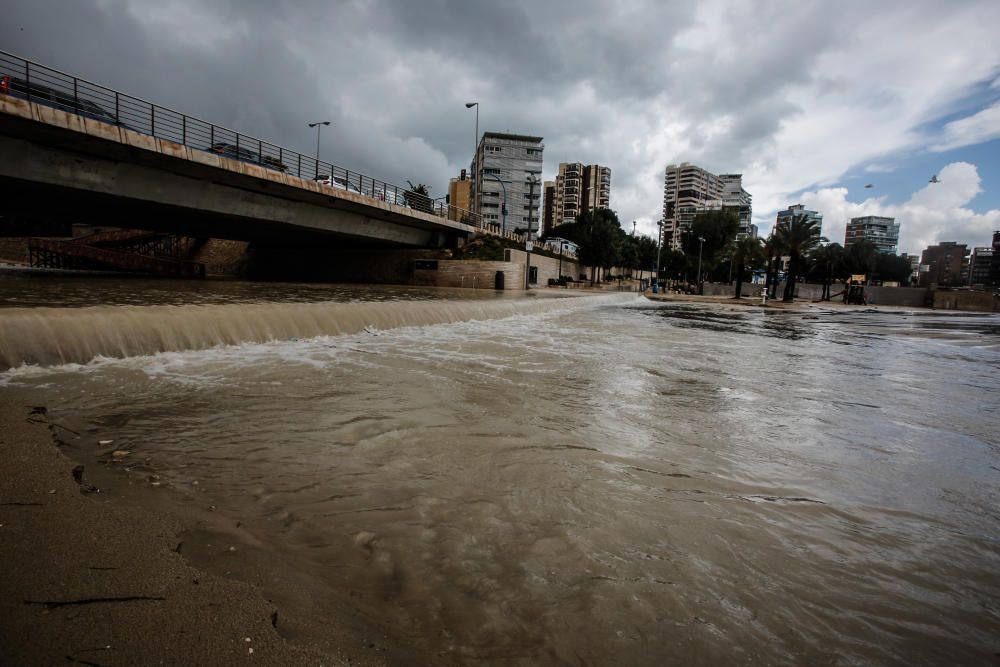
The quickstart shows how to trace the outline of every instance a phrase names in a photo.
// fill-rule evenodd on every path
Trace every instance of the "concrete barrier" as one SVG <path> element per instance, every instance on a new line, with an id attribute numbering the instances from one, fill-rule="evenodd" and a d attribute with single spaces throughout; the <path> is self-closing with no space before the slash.
<path id="1" fill-rule="evenodd" d="M 935 309 L 983 312 L 1000 312 L 1000 298 L 991 292 L 985 291 L 957 290 L 935 290 L 933 294 L 933 305 Z"/>

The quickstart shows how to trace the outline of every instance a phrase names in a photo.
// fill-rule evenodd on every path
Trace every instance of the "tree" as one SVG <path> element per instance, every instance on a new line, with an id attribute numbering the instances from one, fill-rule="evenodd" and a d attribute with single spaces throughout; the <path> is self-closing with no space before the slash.
<path id="1" fill-rule="evenodd" d="M 830 286 L 836 276 L 844 274 L 844 248 L 835 242 L 827 245 L 818 247 L 812 252 L 809 259 L 819 276 L 823 285 L 822 300 L 830 300 Z"/>
<path id="2" fill-rule="evenodd" d="M 733 298 L 739 299 L 741 296 L 742 285 L 744 280 L 744 275 L 747 268 L 753 268 L 758 265 L 763 258 L 764 253 L 760 239 L 753 237 L 746 237 L 738 240 L 734 245 L 732 261 L 736 264 L 736 284 Z"/>
<path id="3" fill-rule="evenodd" d="M 689 262 L 689 258 L 684 252 L 670 248 L 661 250 L 660 256 L 661 260 L 661 269 L 670 277 L 679 279 L 685 275 L 691 267 Z"/>
<path id="4" fill-rule="evenodd" d="M 777 279 L 775 268 L 775 263 L 781 254 L 781 249 L 777 238 L 773 232 L 768 238 L 763 241 L 762 248 L 766 261 L 766 265 L 765 290 L 769 298 L 774 298 L 776 289 Z"/>
<path id="5" fill-rule="evenodd" d="M 876 274 L 880 280 L 897 282 L 905 286 L 909 283 L 910 278 L 912 271 L 910 261 L 906 258 L 890 253 L 878 253 L 876 260 Z"/>
<path id="6" fill-rule="evenodd" d="M 621 239 L 620 258 L 622 268 L 627 269 L 630 276 L 633 270 L 639 269 L 639 240 L 635 237 L 626 235 Z"/>
<path id="7" fill-rule="evenodd" d="M 777 228 L 774 235 L 778 244 L 790 257 L 789 268 L 786 274 L 786 280 L 783 301 L 788 302 L 794 302 L 794 292 L 797 278 L 802 269 L 802 259 L 812 251 L 822 241 L 819 224 L 816 220 L 804 215 L 797 215 L 792 217 L 788 224 Z"/>
<path id="8" fill-rule="evenodd" d="M 639 236 L 637 240 L 638 263 L 637 267 L 643 270 L 656 271 L 657 245 L 655 240 L 646 236 Z"/>
<path id="9" fill-rule="evenodd" d="M 867 276 L 868 280 L 872 279 L 875 273 L 878 256 L 878 251 L 876 246 L 872 242 L 865 240 L 852 243 L 845 248 L 845 262 L 848 274 L 863 274 Z"/>
<path id="10" fill-rule="evenodd" d="M 620 249 L 625 234 L 614 211 L 600 208 L 580 214 L 576 221 L 577 228 L 572 231 L 578 236 L 574 240 L 579 246 L 579 257 L 582 262 L 592 267 L 591 283 L 600 282 L 596 269 L 600 267 L 606 270 L 616 265 L 620 260 Z"/>
<path id="11" fill-rule="evenodd" d="M 430 188 L 424 184 L 420 183 L 415 185 L 409 180 L 410 190 L 404 191 L 403 196 L 407 206 L 415 210 L 433 214 L 433 202 L 430 196 Z"/>
<path id="12" fill-rule="evenodd" d="M 701 257 L 702 272 L 707 273 L 716 267 L 723 253 L 735 237 L 739 228 L 739 220 L 738 215 L 735 211 L 728 209 L 705 211 L 696 215 L 693 221 L 685 243 L 685 252 L 694 256 L 696 263 L 699 252 Z M 696 281 L 701 284 L 701 276 L 696 276 Z M 704 238 L 704 243 L 698 240 Z"/>

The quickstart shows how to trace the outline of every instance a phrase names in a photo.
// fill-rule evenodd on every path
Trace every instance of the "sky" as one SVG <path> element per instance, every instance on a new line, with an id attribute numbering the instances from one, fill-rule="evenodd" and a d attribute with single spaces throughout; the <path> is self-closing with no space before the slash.
<path id="1" fill-rule="evenodd" d="M 838 2 L 816 0 L 667 2 L 650 0 L 540 2 L 531 0 L 298 0 L 160 0 L 156 2 L 108 0 L 5 0 L 0 27 L 0 49 L 310 155 L 317 139 L 308 122 L 331 120 L 322 133 L 321 158 L 391 183 L 424 182 L 435 196 L 445 195 L 448 181 L 471 162 L 476 116 L 464 103 L 479 101 L 479 129 L 544 136 L 544 178 L 552 180 L 560 162 L 600 163 L 612 169 L 611 203 L 626 230 L 654 236 L 662 208 L 664 167 L 686 160 L 716 173 L 742 173 L 762 235 L 769 231 L 777 211 L 797 202 L 824 214 L 823 235 L 842 244 L 847 220 L 859 215 L 890 215 L 901 223 L 900 252 L 916 252 L 945 239 L 982 247 L 1000 225 L 1000 3 L 995 0 Z"/>

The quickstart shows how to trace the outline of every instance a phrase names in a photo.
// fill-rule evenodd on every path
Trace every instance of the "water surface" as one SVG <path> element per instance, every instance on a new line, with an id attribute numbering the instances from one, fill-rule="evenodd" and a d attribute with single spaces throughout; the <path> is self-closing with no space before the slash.
<path id="1" fill-rule="evenodd" d="M 253 580 L 282 607 L 285 633 L 319 642 L 346 614 L 379 633 L 370 648 L 415 646 L 423 655 L 465 664 L 893 664 L 990 663 L 1000 651 L 1000 372 L 998 317 L 876 310 L 780 312 L 714 306 L 655 304 L 629 294 L 563 299 L 484 299 L 417 291 L 386 293 L 380 299 L 344 298 L 207 298 L 217 321 L 274 307 L 294 322 L 405 313 L 390 326 L 356 326 L 336 335 L 291 334 L 243 342 L 220 332 L 222 346 L 100 356 L 88 363 L 20 366 L 1 375 L 3 399 L 42 401 L 54 420 L 82 435 L 65 437 L 68 453 L 103 471 L 111 493 L 198 519 L 184 552 L 198 564 Z M 126 306 L 89 303 L 97 326 L 118 307 L 142 309 L 141 300 Z M 409 309 L 442 303 L 448 314 L 428 323 Z M 127 463 L 110 463 L 109 448 L 130 449 Z"/>

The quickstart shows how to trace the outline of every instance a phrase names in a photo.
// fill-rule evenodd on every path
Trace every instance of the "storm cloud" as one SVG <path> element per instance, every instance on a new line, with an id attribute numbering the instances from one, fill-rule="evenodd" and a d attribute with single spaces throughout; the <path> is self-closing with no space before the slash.
<path id="1" fill-rule="evenodd" d="M 550 179 L 560 161 L 600 162 L 613 168 L 612 204 L 625 224 L 638 219 L 640 232 L 652 234 L 661 209 L 663 169 L 667 163 L 690 160 L 717 172 L 741 172 L 754 200 L 755 217 L 765 228 L 775 212 L 803 193 L 835 185 L 844 174 L 904 152 L 925 151 L 996 137 L 997 78 L 1000 74 L 999 3 L 989 1 L 956 3 L 766 2 L 665 3 L 648 1 L 508 2 L 355 0 L 348 2 L 177 1 L 125 2 L 118 0 L 13 0 L 5 3 L 0 39 L 2 49 L 207 120 L 311 154 L 316 147 L 309 121 L 332 120 L 322 133 L 322 158 L 389 182 L 424 181 L 436 197 L 445 194 L 448 180 L 471 161 L 475 116 L 463 103 L 479 101 L 480 130 L 511 131 L 545 136 L 545 177 Z"/>

